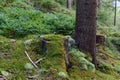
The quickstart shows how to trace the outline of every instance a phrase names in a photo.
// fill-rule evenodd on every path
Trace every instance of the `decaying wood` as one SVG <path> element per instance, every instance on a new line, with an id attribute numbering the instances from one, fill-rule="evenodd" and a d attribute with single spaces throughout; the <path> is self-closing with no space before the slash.
<path id="1" fill-rule="evenodd" d="M 46 40 L 42 39 L 44 40 L 41 40 L 42 46 L 41 45 L 42 51 L 44 54 L 47 50 L 46 45 Z"/>
<path id="2" fill-rule="evenodd" d="M 42 45 L 41 46 L 42 51 L 44 54 L 47 50 L 46 44 L 51 42 L 48 41 L 43 39 L 43 36 L 39 36 L 39 39 Z"/>
<path id="3" fill-rule="evenodd" d="M 38 67 L 32 60 L 28 54 L 26 50 L 25 53 L 29 60 L 36 69 L 38 69 Z"/>
<path id="4" fill-rule="evenodd" d="M 71 69 L 71 64 L 69 54 L 69 43 L 67 38 L 64 38 L 64 45 L 66 53 L 65 59 L 67 67 L 67 72 L 70 67 Z"/>
<path id="5" fill-rule="evenodd" d="M 105 40 L 105 36 L 101 35 L 96 35 L 96 44 L 100 44 L 100 45 L 104 46 Z"/>

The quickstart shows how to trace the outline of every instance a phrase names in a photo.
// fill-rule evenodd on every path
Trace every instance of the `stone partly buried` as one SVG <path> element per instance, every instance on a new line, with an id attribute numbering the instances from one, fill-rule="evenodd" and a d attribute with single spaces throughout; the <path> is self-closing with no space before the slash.
<path id="1" fill-rule="evenodd" d="M 15 43 L 17 41 L 14 39 L 10 39 L 9 43 L 10 42 L 11 43 Z"/>

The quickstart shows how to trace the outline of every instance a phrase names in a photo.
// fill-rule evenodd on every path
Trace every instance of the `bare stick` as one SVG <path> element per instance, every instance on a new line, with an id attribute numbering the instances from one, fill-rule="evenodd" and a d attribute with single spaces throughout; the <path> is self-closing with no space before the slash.
<path id="1" fill-rule="evenodd" d="M 32 64 L 34 67 L 38 69 L 38 67 L 32 60 L 28 54 L 26 50 L 25 53 L 29 60 Z"/>
<path id="2" fill-rule="evenodd" d="M 39 62 L 43 60 L 41 59 L 40 59 L 36 61 L 35 64 L 39 63 Z"/>
<path id="3" fill-rule="evenodd" d="M 38 59 L 35 63 L 36 64 L 40 62 L 46 58 L 40 58 L 42 59 Z"/>

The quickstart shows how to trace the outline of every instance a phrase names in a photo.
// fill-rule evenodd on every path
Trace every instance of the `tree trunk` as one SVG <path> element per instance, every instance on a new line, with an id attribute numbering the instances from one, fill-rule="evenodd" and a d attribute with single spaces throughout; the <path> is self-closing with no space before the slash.
<path id="1" fill-rule="evenodd" d="M 76 43 L 78 43 L 78 48 L 83 51 L 88 52 L 91 54 L 93 64 L 94 64 L 97 69 L 96 53 L 96 14 L 97 4 L 97 0 L 77 0 L 77 4 L 76 15 L 76 24 L 74 36 L 73 38 L 75 39 Z"/>
<path id="2" fill-rule="evenodd" d="M 115 0 L 115 7 L 114 18 L 114 26 L 116 26 L 116 18 L 117 6 L 117 0 Z"/>
<path id="3" fill-rule="evenodd" d="M 97 0 L 97 6 L 99 9 L 100 5 L 100 0 Z"/>
<path id="4" fill-rule="evenodd" d="M 72 0 L 67 0 L 67 8 L 70 10 L 72 7 Z"/>

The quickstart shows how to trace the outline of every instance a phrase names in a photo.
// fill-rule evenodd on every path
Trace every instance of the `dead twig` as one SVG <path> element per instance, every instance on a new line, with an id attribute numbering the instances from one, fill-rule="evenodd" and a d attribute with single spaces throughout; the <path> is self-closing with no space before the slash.
<path id="1" fill-rule="evenodd" d="M 38 67 L 32 60 L 28 54 L 26 50 L 25 53 L 29 60 L 36 69 L 38 69 Z"/>
<path id="2" fill-rule="evenodd" d="M 37 64 L 43 60 L 45 59 L 43 57 L 42 59 L 39 59 L 34 63 Z"/>

